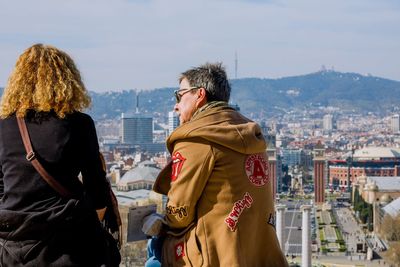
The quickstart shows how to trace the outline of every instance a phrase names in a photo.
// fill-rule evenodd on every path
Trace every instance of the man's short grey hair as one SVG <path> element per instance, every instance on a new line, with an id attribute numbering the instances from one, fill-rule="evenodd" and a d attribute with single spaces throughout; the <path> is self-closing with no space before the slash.
<path id="1" fill-rule="evenodd" d="M 225 69 L 222 65 L 222 63 L 208 63 L 188 70 L 182 73 L 179 82 L 186 78 L 192 87 L 205 88 L 207 97 L 207 102 L 216 101 L 222 101 L 229 102 L 230 95 L 231 89 L 227 76 Z"/>

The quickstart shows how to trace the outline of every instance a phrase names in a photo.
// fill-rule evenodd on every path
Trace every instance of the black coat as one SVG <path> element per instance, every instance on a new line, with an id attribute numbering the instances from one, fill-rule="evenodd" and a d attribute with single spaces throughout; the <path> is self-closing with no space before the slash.
<path id="1" fill-rule="evenodd" d="M 63 119 L 59 119 L 52 113 L 45 113 L 37 114 L 31 111 L 25 119 L 34 151 L 39 161 L 47 171 L 65 187 L 77 195 L 72 199 L 64 199 L 51 187 L 44 180 L 25 157 L 26 153 L 18 127 L 15 115 L 0 121 L 0 266 L 113 266 L 108 261 L 107 238 L 98 221 L 95 209 L 102 208 L 110 201 L 109 188 L 99 155 L 99 149 L 96 132 L 93 120 L 88 115 L 77 112 L 69 115 Z M 77 177 L 81 173 L 82 183 Z"/>

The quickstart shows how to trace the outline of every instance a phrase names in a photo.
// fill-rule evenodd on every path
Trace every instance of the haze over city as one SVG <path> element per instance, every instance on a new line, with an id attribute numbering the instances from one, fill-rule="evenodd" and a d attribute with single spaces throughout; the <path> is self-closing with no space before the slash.
<path id="1" fill-rule="evenodd" d="M 159 0 L 77 1 L 52 1 L 48 0 L 30 1 L 10 1 L 0 0 L 0 15 L 2 19 L 0 26 L 0 87 L 4 87 L 17 58 L 25 49 L 35 43 L 43 43 L 53 45 L 72 55 L 81 71 L 88 89 L 97 92 L 168 87 L 176 87 L 179 74 L 186 69 L 208 61 L 222 61 L 227 68 L 230 78 L 235 78 L 235 52 L 238 59 L 237 78 L 251 77 L 274 78 L 305 74 L 319 70 L 323 66 L 340 71 L 367 74 L 400 81 L 399 61 L 400 33 L 400 2 L 393 0 L 320 1 L 314 0 L 288 1 L 273 0 L 269 1 L 247 0 L 163 1 Z"/>

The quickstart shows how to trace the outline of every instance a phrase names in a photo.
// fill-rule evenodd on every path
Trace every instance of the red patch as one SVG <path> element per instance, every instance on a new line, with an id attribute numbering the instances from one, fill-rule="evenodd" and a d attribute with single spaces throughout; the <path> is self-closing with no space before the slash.
<path id="1" fill-rule="evenodd" d="M 182 168 L 183 164 L 186 159 L 186 158 L 183 157 L 180 152 L 175 152 L 172 156 L 172 167 L 171 180 L 172 182 L 176 180 Z"/>
<path id="2" fill-rule="evenodd" d="M 185 256 L 184 248 L 184 244 L 185 243 L 181 242 L 176 245 L 175 246 L 175 259 L 178 260 L 184 256 Z"/>
<path id="3" fill-rule="evenodd" d="M 254 154 L 248 156 L 245 163 L 245 170 L 250 182 L 256 186 L 261 186 L 265 185 L 268 181 L 269 177 L 268 174 L 268 164 L 263 154 Z"/>
<path id="4" fill-rule="evenodd" d="M 251 196 L 248 192 L 246 192 L 241 200 L 236 201 L 233 206 L 232 210 L 227 218 L 225 218 L 225 223 L 227 224 L 231 231 L 235 231 L 241 214 L 247 207 L 247 209 L 251 207 L 253 202 L 253 198 Z"/>

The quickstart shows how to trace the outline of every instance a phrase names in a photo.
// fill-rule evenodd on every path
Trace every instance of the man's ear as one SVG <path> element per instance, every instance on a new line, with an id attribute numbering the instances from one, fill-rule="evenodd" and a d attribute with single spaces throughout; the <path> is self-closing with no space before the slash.
<path id="1" fill-rule="evenodd" d="M 197 94 L 198 98 L 196 102 L 196 108 L 200 108 L 201 107 L 207 103 L 207 96 L 205 88 L 200 88 L 197 90 Z"/>

